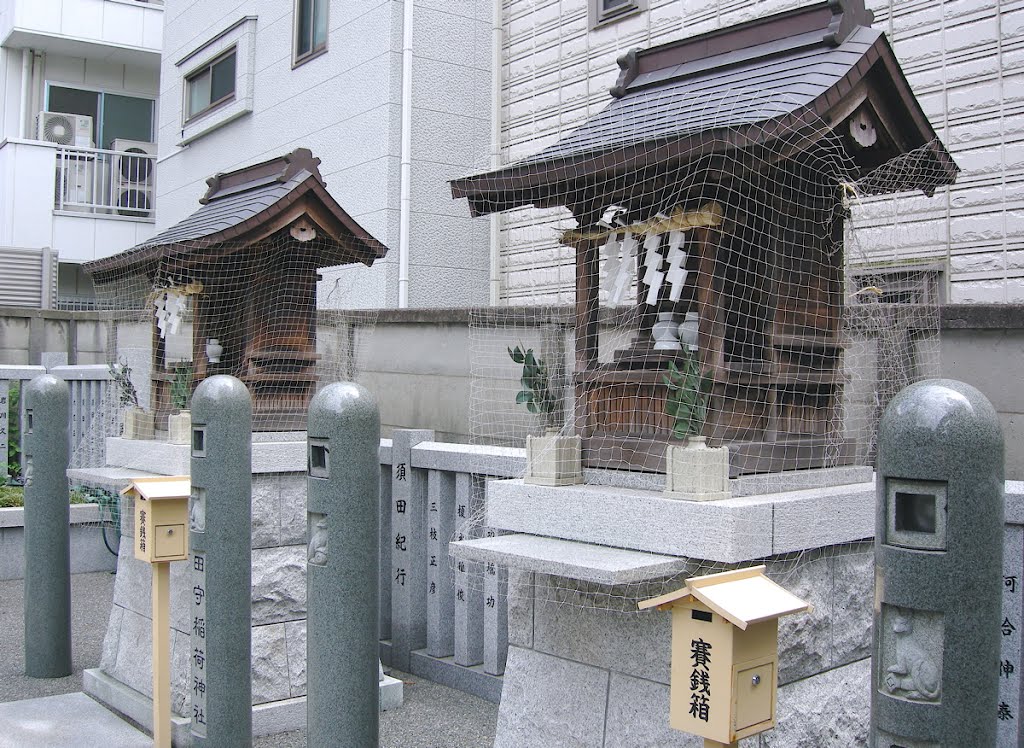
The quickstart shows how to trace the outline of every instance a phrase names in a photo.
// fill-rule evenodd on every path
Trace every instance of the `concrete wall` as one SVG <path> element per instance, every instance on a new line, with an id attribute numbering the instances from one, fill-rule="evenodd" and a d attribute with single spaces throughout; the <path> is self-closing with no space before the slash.
<path id="1" fill-rule="evenodd" d="M 115 571 L 117 559 L 105 546 L 98 523 L 99 515 L 96 503 L 71 506 L 70 548 L 71 573 Z M 0 508 L 0 580 L 23 579 L 26 561 L 24 553 L 24 510 L 20 508 Z M 117 530 L 108 529 L 108 541 L 114 549 L 118 549 Z"/>
<path id="2" fill-rule="evenodd" d="M 357 323 L 352 342 L 338 341 L 348 337 L 347 324 L 323 318 L 320 335 L 325 357 L 340 364 L 336 377 L 356 376 L 375 395 L 380 405 L 383 433 L 386 438 L 394 428 L 434 428 L 440 441 L 470 442 L 477 438 L 518 444 L 527 433 L 539 427 L 539 421 L 514 404 L 519 370 L 507 357 L 506 347 L 522 344 L 544 352 L 545 357 L 572 366 L 571 313 L 569 309 L 504 309 L 384 310 L 377 315 L 375 323 Z M 951 305 L 941 308 L 940 374 L 975 385 L 992 400 L 1002 420 L 1007 447 L 1007 479 L 1024 480 L 1024 393 L 1018 372 L 1024 371 L 1024 305 Z M 67 354 L 72 364 L 106 363 L 110 328 L 100 313 L 76 313 L 0 308 L 0 364 L 39 364 L 43 353 Z M 147 370 L 149 333 L 137 315 L 129 315 L 116 326 L 117 350 L 138 372 Z M 863 378 L 851 384 L 851 397 L 865 409 L 873 397 Z M 854 353 L 871 359 L 878 351 L 862 342 Z M 481 321 L 489 317 L 495 320 L 489 327 Z M 877 370 L 873 365 L 863 370 L 864 375 Z"/>
<path id="3" fill-rule="evenodd" d="M 379 0 L 337 0 L 330 4 L 327 52 L 292 68 L 293 3 L 277 0 L 188 2 L 172 0 L 166 3 L 159 131 L 158 228 L 169 226 L 196 210 L 208 177 L 306 146 L 322 159 L 321 170 L 332 196 L 365 228 L 392 250 L 371 269 L 326 270 L 320 289 L 323 306 L 355 308 L 398 306 L 403 16 L 402 3 Z M 412 94 L 411 175 L 410 304 L 419 307 L 486 303 L 487 295 L 486 224 L 469 219 L 465 211 L 451 200 L 446 180 L 469 172 L 485 154 L 489 129 L 488 89 L 489 79 L 489 4 L 484 0 L 467 0 L 456 3 L 417 2 L 414 13 Z M 240 62 L 240 75 L 251 75 L 251 110 L 183 145 L 182 114 L 183 76 L 204 57 L 200 51 L 185 66 L 176 64 L 245 16 L 254 16 L 254 55 L 249 70 Z"/>
<path id="4" fill-rule="evenodd" d="M 1017 0 L 971 0 L 922 2 L 918 0 L 866 0 L 875 15 L 875 27 L 885 30 L 924 111 L 962 169 L 957 185 L 930 198 L 901 195 L 898 200 L 871 200 L 855 211 L 853 225 L 860 227 L 855 245 L 847 247 L 850 261 L 938 262 L 946 269 L 946 297 L 950 303 L 1024 302 L 1024 110 L 1024 4 Z M 590 31 L 586 0 L 510 0 L 504 4 L 505 62 L 502 89 L 502 156 L 504 164 L 538 152 L 611 102 L 608 90 L 618 76 L 617 57 L 631 48 L 657 45 L 806 4 L 804 0 L 648 0 L 647 9 Z M 511 303 L 565 303 L 572 288 L 571 257 L 555 240 L 554 226 L 565 228 L 566 211 L 530 209 L 502 215 L 502 295 Z"/>

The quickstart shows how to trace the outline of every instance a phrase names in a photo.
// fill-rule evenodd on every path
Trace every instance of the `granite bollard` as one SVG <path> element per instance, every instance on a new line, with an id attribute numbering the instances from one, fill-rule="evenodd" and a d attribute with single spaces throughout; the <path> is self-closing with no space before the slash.
<path id="1" fill-rule="evenodd" d="M 48 373 L 32 379 L 25 389 L 25 413 L 24 436 L 25 467 L 24 506 L 25 536 L 24 611 L 26 676 L 39 678 L 56 678 L 72 674 L 69 506 L 67 471 L 69 456 L 68 430 L 69 392 L 65 382 Z"/>
<path id="2" fill-rule="evenodd" d="M 188 689 L 192 697 L 191 730 L 193 745 L 225 748 L 251 746 L 252 734 L 251 619 L 251 458 L 252 400 L 243 382 L 229 375 L 215 375 L 203 381 L 196 389 L 192 401 L 191 484 L 189 513 L 192 587 L 191 603 L 191 677 Z"/>
<path id="3" fill-rule="evenodd" d="M 307 742 L 309 746 L 377 746 L 379 727 L 378 593 L 379 523 L 379 458 L 380 423 L 377 405 L 368 391 L 353 383 L 337 383 L 327 386 L 311 400 L 308 423 L 307 684 Z"/>
<path id="4" fill-rule="evenodd" d="M 875 547 L 876 585 L 873 635 L 871 746 L 995 746 L 999 675 L 1004 507 L 1003 484 L 1003 440 L 997 414 L 989 401 L 977 389 L 955 380 L 923 380 L 903 390 L 888 406 L 879 427 Z"/>

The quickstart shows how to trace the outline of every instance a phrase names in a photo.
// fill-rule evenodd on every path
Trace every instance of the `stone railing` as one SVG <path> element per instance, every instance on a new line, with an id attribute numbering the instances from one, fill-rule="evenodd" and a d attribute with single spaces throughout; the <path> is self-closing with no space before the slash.
<path id="1" fill-rule="evenodd" d="M 491 563 L 472 569 L 464 561 L 449 562 L 448 541 L 493 536 L 496 532 L 482 524 L 485 481 L 491 477 L 520 477 L 525 467 L 525 450 L 434 442 L 430 430 L 395 430 L 393 440 L 381 442 L 381 544 L 380 617 L 383 661 L 394 667 L 463 690 L 497 703 L 508 649 L 507 628 L 507 570 Z"/>
<path id="2" fill-rule="evenodd" d="M 5 483 L 10 476 L 8 456 L 8 445 L 13 433 L 19 440 L 18 456 L 23 454 L 20 449 L 22 432 L 20 426 L 24 419 L 24 399 L 19 397 L 19 406 L 16 412 L 10 413 L 12 382 L 21 391 L 25 383 L 47 370 L 41 366 L 12 366 L 0 365 L 0 464 L 2 472 L 0 484 Z"/>
<path id="3" fill-rule="evenodd" d="M 114 417 L 110 410 L 109 394 L 111 378 L 108 367 L 101 365 L 53 366 L 48 372 L 67 382 L 69 389 L 69 453 L 72 467 L 100 467 L 105 464 L 104 439 L 108 434 L 107 421 Z M 24 398 L 19 396 L 19 407 L 16 413 L 9 413 L 12 383 L 16 384 L 21 392 L 28 381 L 48 370 L 42 366 L 0 366 L 0 453 L 4 480 L 10 477 L 7 460 L 9 440 L 14 433 L 20 440 L 23 434 L 21 424 L 24 420 Z"/>

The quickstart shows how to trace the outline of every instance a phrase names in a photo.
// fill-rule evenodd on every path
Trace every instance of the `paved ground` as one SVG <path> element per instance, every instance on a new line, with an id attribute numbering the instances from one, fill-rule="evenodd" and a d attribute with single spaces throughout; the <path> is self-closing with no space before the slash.
<path id="1" fill-rule="evenodd" d="M 81 690 L 83 668 L 98 667 L 112 598 L 114 576 L 106 572 L 73 575 L 72 580 L 72 599 L 73 675 L 58 679 L 34 679 L 24 676 L 23 584 L 21 580 L 0 581 L 0 702 L 11 702 L 25 699 L 74 693 Z M 381 748 L 482 748 L 493 744 L 497 712 L 496 705 L 458 691 L 396 671 L 389 671 L 392 675 L 405 681 L 403 708 L 381 714 Z M 300 748 L 306 744 L 304 731 L 255 739 L 253 748 Z M 28 711 L 0 704 L 0 716 Z M 0 747 L 15 746 L 9 740 L 11 733 L 0 730 Z M 71 748 L 88 745 L 77 740 L 66 745 Z M 94 723 L 104 716 L 90 718 Z M 73 699 L 61 703 L 75 704 Z"/>

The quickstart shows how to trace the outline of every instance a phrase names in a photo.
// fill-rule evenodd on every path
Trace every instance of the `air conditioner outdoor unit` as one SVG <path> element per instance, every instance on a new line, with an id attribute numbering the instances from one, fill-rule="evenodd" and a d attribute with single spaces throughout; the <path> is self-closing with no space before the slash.
<path id="1" fill-rule="evenodd" d="M 84 157 L 66 156 L 63 161 L 63 168 L 58 170 L 58 178 L 62 183 L 58 182 L 57 188 L 62 191 L 59 197 L 58 208 L 65 210 L 92 210 L 93 197 L 94 193 L 95 163 L 94 158 Z"/>
<path id="2" fill-rule="evenodd" d="M 58 144 L 88 148 L 93 146 L 93 118 L 86 115 L 50 112 L 39 112 L 37 119 L 37 139 Z"/>
<path id="3" fill-rule="evenodd" d="M 116 197 L 118 214 L 126 216 L 149 216 L 152 209 L 153 175 L 154 160 L 145 156 L 156 156 L 157 148 L 155 143 L 122 139 L 115 139 L 112 144 L 112 150 L 120 152 L 114 157 L 114 176 L 117 184 Z"/>

